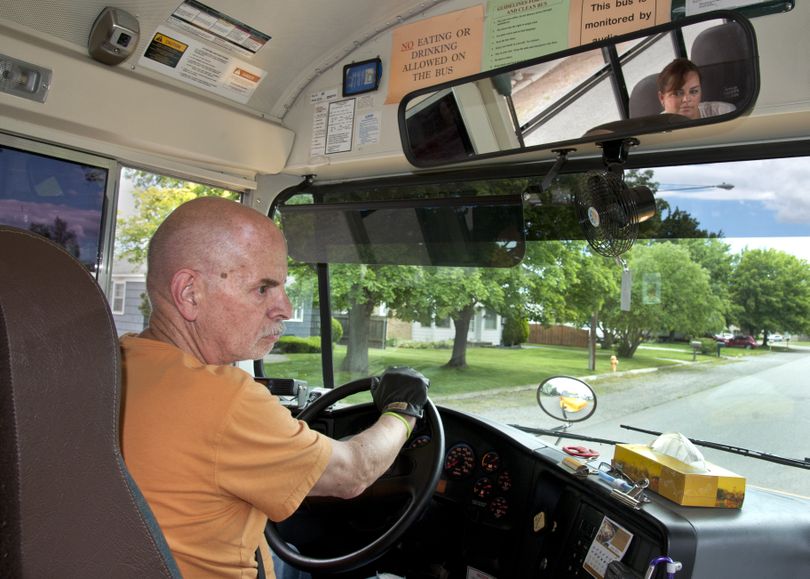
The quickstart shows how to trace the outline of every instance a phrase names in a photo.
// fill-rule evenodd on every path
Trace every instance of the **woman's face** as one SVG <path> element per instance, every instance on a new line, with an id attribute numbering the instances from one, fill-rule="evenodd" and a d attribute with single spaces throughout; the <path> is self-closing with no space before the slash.
<path id="1" fill-rule="evenodd" d="M 701 88 L 699 76 L 696 72 L 692 71 L 687 74 L 683 85 L 663 93 L 658 93 L 659 99 L 666 113 L 679 114 L 687 117 L 691 119 L 698 119 L 700 115 L 698 106 L 701 101 Z"/>

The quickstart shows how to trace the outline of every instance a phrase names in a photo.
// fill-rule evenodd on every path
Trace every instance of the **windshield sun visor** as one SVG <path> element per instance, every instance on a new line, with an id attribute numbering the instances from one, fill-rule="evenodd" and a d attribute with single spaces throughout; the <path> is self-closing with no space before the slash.
<path id="1" fill-rule="evenodd" d="M 519 195 L 473 198 L 424 199 L 395 203 L 365 202 L 280 206 L 282 228 L 287 238 L 291 257 L 305 263 L 348 263 L 478 267 L 511 267 L 520 263 L 525 251 L 525 240 L 522 202 Z"/>

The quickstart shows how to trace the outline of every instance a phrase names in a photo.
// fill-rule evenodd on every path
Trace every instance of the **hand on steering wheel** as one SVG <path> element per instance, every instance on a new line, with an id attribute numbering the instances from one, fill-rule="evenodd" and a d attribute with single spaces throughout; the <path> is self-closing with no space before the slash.
<path id="1" fill-rule="evenodd" d="M 312 572 L 318 571 L 339 572 L 352 570 L 367 564 L 381 556 L 396 543 L 408 528 L 419 516 L 430 500 L 440 477 L 444 454 L 444 434 L 442 422 L 437 409 L 429 399 L 425 398 L 424 415 L 432 434 L 431 441 L 426 447 L 419 449 L 421 460 L 415 460 L 413 469 L 393 482 L 383 477 L 369 489 L 383 488 L 390 490 L 395 486 L 400 492 L 404 489 L 410 498 L 406 509 L 389 529 L 366 546 L 341 556 L 326 558 L 318 558 L 307 556 L 292 549 L 281 535 L 276 524 L 269 520 L 265 534 L 272 551 L 289 564 L 301 570 Z M 321 412 L 338 401 L 353 394 L 371 389 L 378 378 L 372 377 L 348 383 L 324 394 L 309 405 L 299 414 L 298 419 L 309 423 Z"/>

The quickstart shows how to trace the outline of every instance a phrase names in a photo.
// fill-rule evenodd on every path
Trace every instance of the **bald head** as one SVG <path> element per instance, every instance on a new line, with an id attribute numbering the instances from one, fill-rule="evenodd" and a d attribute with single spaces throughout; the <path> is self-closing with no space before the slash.
<path id="1" fill-rule="evenodd" d="M 253 251 L 277 252 L 286 250 L 283 237 L 272 220 L 256 211 L 236 202 L 216 197 L 200 197 L 182 204 L 159 226 L 149 244 L 148 257 L 147 289 L 154 307 L 160 296 L 166 292 L 172 276 L 180 269 L 186 268 L 227 274 L 228 269 L 246 260 L 250 260 Z"/>
<path id="2" fill-rule="evenodd" d="M 238 360 L 257 359 L 265 355 L 282 334 L 285 320 L 292 316 L 291 305 L 285 291 L 287 260 L 285 241 L 280 231 L 269 218 L 247 207 L 221 198 L 208 197 L 195 199 L 180 206 L 161 224 L 150 242 L 148 258 L 147 289 L 152 306 L 150 321 L 142 336 L 170 343 L 208 364 L 227 364 Z"/>

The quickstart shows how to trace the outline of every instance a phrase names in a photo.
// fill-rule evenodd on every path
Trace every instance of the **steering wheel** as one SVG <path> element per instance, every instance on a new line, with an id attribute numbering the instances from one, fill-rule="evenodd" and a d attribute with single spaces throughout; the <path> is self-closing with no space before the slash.
<path id="1" fill-rule="evenodd" d="M 277 524 L 269 520 L 265 530 L 265 536 L 273 552 L 289 564 L 299 569 L 310 572 L 320 571 L 336 573 L 355 569 L 372 562 L 393 546 L 427 506 L 440 477 L 444 453 L 444 430 L 440 416 L 434 404 L 429 399 L 424 408 L 424 417 L 432 432 L 431 440 L 421 451 L 410 472 L 388 479 L 385 474 L 369 488 L 382 495 L 401 493 L 409 495 L 409 501 L 404 511 L 388 530 L 367 545 L 345 555 L 329 558 L 317 558 L 306 556 L 293 549 L 281 536 Z M 297 418 L 308 423 L 329 406 L 355 393 L 370 390 L 373 378 L 364 378 L 343 385 L 324 394 L 304 408 Z"/>

